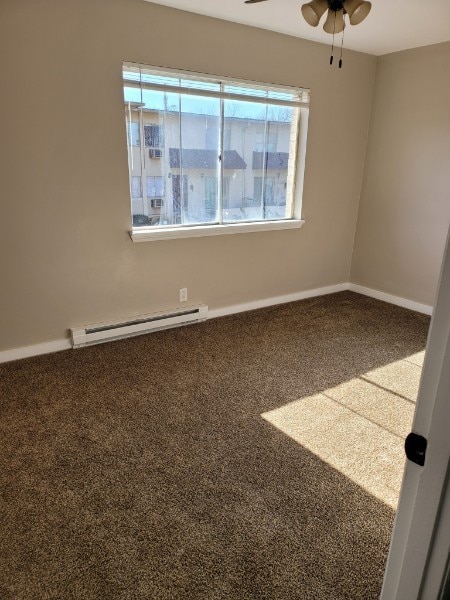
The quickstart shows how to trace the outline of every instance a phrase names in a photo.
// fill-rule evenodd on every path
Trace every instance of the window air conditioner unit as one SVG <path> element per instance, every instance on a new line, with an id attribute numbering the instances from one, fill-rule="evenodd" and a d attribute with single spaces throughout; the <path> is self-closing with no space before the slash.
<path id="1" fill-rule="evenodd" d="M 162 208 L 163 204 L 163 199 L 161 198 L 155 198 L 151 199 L 151 207 L 154 208 Z"/>
<path id="2" fill-rule="evenodd" d="M 149 152 L 149 157 L 152 158 L 161 158 L 162 156 L 162 149 L 150 149 Z"/>

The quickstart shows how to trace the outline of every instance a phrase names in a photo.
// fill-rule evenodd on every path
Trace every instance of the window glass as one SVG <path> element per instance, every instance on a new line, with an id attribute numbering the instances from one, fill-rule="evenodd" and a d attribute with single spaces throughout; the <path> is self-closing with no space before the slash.
<path id="1" fill-rule="evenodd" d="M 224 83 L 200 75 L 189 77 L 150 68 L 124 65 L 124 90 L 133 226 L 165 227 L 252 222 L 293 218 L 293 185 L 297 160 L 299 109 L 298 104 L 309 98 L 305 90 L 281 90 L 260 84 Z"/>
<path id="2" fill-rule="evenodd" d="M 129 123 L 128 130 L 127 132 L 129 141 L 129 145 L 134 146 L 140 146 L 140 137 L 139 122 L 137 121 L 131 121 L 133 122 Z"/>
<path id="3" fill-rule="evenodd" d="M 256 135 L 255 144 L 255 150 L 258 152 L 265 152 L 263 151 L 271 152 L 275 152 L 277 144 L 277 131 L 270 128 L 271 123 L 268 123 L 267 130 L 263 129 L 258 131 Z"/>
<path id="4" fill-rule="evenodd" d="M 131 195 L 133 199 L 142 198 L 141 183 L 141 177 L 139 176 L 132 176 L 131 179 Z"/>
<path id="5" fill-rule="evenodd" d="M 158 148 L 163 146 L 163 137 L 162 126 L 158 125 L 151 124 L 149 125 L 144 125 L 145 143 L 146 147 Z"/>
<path id="6" fill-rule="evenodd" d="M 206 176 L 204 180 L 205 182 L 205 209 L 209 211 L 215 211 L 217 203 L 218 190 L 217 187 L 217 177 L 213 176 Z"/>
<path id="7" fill-rule="evenodd" d="M 160 176 L 147 176 L 147 198 L 160 198 L 164 196 L 164 192 L 165 182 L 164 177 Z"/>

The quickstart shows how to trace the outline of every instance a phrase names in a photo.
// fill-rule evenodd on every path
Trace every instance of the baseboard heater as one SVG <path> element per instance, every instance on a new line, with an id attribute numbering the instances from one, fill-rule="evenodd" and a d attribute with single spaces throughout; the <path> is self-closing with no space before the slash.
<path id="1" fill-rule="evenodd" d="M 72 344 L 74 348 L 86 346 L 148 333 L 154 331 L 176 327 L 183 325 L 198 323 L 207 319 L 208 311 L 208 306 L 204 305 L 200 305 L 180 310 L 175 310 L 136 317 L 131 320 L 93 325 L 71 330 Z"/>

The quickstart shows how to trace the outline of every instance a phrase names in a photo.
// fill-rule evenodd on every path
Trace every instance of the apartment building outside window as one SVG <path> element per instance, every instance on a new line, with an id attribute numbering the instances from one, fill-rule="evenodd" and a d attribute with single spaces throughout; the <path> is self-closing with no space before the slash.
<path id="1" fill-rule="evenodd" d="M 297 169 L 304 164 L 304 144 L 299 143 L 299 137 L 305 138 L 309 100 L 309 90 L 235 81 L 188 73 L 181 73 L 133 64 L 123 64 L 125 113 L 133 231 L 169 231 L 210 226 L 224 227 L 239 224 L 298 221 L 302 189 L 295 189 Z"/>

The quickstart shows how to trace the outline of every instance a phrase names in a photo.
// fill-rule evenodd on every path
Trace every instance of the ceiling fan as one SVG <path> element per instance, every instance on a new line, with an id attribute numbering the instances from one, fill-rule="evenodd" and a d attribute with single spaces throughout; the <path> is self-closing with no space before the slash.
<path id="1" fill-rule="evenodd" d="M 306 22 L 310 25 L 314 27 L 318 25 L 323 14 L 328 10 L 328 13 L 323 28 L 326 33 L 335 34 L 343 31 L 345 27 L 344 15 L 348 13 L 350 25 L 356 25 L 362 22 L 367 16 L 371 9 L 371 2 L 364 0 L 313 0 L 301 6 L 301 11 Z M 262 2 L 268 0 L 245 0 L 245 4 L 252 4 Z"/>
<path id="2" fill-rule="evenodd" d="M 333 65 L 334 51 L 334 37 L 336 33 L 342 32 L 342 39 L 340 49 L 339 68 L 342 68 L 342 57 L 345 23 L 345 15 L 348 15 L 350 24 L 356 25 L 362 22 L 367 16 L 371 9 L 371 2 L 366 0 L 313 0 L 302 5 L 301 10 L 303 17 L 308 24 L 314 27 L 318 25 L 323 14 L 328 11 L 323 27 L 325 32 L 333 35 L 333 40 L 331 49 L 330 64 Z M 245 4 L 252 4 L 262 2 L 267 0 L 245 0 Z"/>

